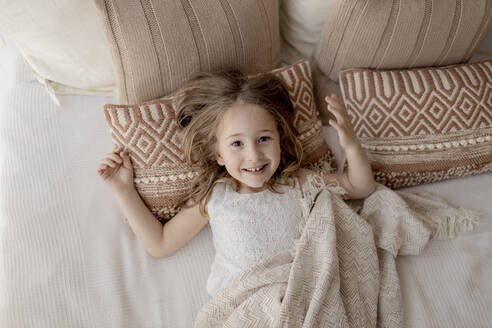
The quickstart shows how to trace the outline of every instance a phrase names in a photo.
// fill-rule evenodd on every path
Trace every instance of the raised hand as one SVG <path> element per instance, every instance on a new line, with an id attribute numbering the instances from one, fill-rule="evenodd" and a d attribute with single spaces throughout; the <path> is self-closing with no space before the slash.
<path id="1" fill-rule="evenodd" d="M 325 97 L 325 101 L 327 102 L 327 108 L 329 112 L 333 114 L 337 121 L 329 120 L 329 124 L 336 129 L 339 137 L 339 142 L 342 148 L 346 151 L 354 147 L 360 147 L 360 143 L 354 131 L 352 126 L 346 109 L 341 100 L 334 94 L 330 96 Z"/>
<path id="2" fill-rule="evenodd" d="M 98 174 L 109 187 L 115 192 L 119 192 L 134 188 L 133 177 L 133 168 L 128 153 L 124 152 L 122 146 L 115 146 L 112 152 L 108 153 L 100 162 L 98 169 Z"/>

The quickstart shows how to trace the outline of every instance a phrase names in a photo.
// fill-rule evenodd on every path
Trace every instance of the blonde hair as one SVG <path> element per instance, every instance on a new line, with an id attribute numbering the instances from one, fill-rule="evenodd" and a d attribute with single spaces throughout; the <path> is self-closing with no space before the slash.
<path id="1" fill-rule="evenodd" d="M 193 167 L 201 171 L 192 181 L 192 187 L 184 202 L 191 200 L 195 203 L 200 202 L 201 213 L 206 214 L 205 208 L 214 187 L 218 182 L 230 182 L 235 190 L 238 191 L 238 183 L 228 173 L 225 167 L 218 165 L 215 158 L 216 134 L 219 125 L 226 111 L 235 103 L 239 102 L 259 105 L 267 111 L 275 120 L 280 137 L 281 153 L 281 158 L 279 166 L 273 176 L 267 183 L 267 188 L 274 193 L 279 191 L 275 188 L 280 184 L 294 184 L 294 176 L 300 165 L 302 158 L 302 147 L 293 130 L 294 110 L 287 91 L 280 80 L 271 74 L 265 74 L 249 77 L 237 70 L 229 70 L 217 72 L 202 72 L 196 75 L 185 85 L 178 92 L 182 97 L 178 105 L 177 114 L 177 122 L 182 130 L 180 134 L 185 160 Z"/>

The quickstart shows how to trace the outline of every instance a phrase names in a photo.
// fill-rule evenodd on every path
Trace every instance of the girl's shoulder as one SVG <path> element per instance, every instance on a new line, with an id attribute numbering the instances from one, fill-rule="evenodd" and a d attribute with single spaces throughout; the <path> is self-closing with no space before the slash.
<path id="1" fill-rule="evenodd" d="M 219 182 L 214 185 L 209 198 L 208 199 L 206 204 L 207 212 L 209 215 L 209 217 L 214 215 L 215 212 L 217 207 L 218 206 L 225 201 L 226 195 L 226 183 L 222 182 Z"/>
<path id="2" fill-rule="evenodd" d="M 219 198 L 219 200 L 225 197 L 227 183 L 225 182 L 217 182 L 213 187 L 213 189 L 211 195 L 211 199 L 218 200 Z"/>

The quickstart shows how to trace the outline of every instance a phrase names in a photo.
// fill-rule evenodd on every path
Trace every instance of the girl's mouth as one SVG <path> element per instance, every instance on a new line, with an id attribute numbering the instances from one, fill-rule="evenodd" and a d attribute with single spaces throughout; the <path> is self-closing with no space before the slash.
<path id="1" fill-rule="evenodd" d="M 251 168 L 246 169 L 242 169 L 242 171 L 244 171 L 248 173 L 255 174 L 260 174 L 264 172 L 268 164 L 264 164 L 263 166 Z"/>

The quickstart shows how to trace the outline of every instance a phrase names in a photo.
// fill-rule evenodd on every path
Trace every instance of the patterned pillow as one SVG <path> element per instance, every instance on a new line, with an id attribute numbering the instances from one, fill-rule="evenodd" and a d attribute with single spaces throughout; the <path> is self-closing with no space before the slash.
<path id="1" fill-rule="evenodd" d="M 398 0 L 325 0 L 335 2 L 331 10 L 325 10 L 324 24 L 313 52 L 312 67 L 316 101 L 319 107 L 323 102 L 326 94 L 338 92 L 339 87 L 337 83 L 340 71 L 344 69 L 355 68 L 387 69 L 403 69 L 442 66 L 466 62 L 490 29 L 492 22 L 492 2 L 487 0 L 465 1 L 431 0 L 405 1 Z M 319 108 L 321 120 L 326 124 L 333 116 L 323 107 Z M 318 15 L 324 11 L 321 7 Z"/>
<path id="2" fill-rule="evenodd" d="M 179 210 L 179 206 L 190 187 L 190 181 L 198 172 L 184 162 L 184 158 L 178 138 L 178 127 L 175 121 L 177 96 L 173 96 L 139 104 L 131 105 L 118 105 L 108 104 L 104 106 L 105 117 L 110 127 L 112 139 L 116 144 L 124 146 L 128 151 L 134 167 L 134 179 L 136 188 L 144 201 L 158 219 L 162 221 L 173 217 Z M 330 173 L 335 171 L 336 163 L 333 154 L 325 141 L 321 123 L 317 117 L 317 112 L 313 97 L 311 73 L 308 61 L 304 60 L 271 72 L 282 79 L 288 91 L 295 110 L 294 125 L 304 149 L 305 155 L 303 161 L 303 166 Z"/>
<path id="3" fill-rule="evenodd" d="M 349 69 L 340 73 L 340 83 L 344 99 L 355 130 L 372 163 L 376 180 L 392 188 L 399 188 L 492 171 L 492 59 L 481 63 L 464 64 L 438 68 L 427 68 L 407 70 L 387 70 Z"/>

